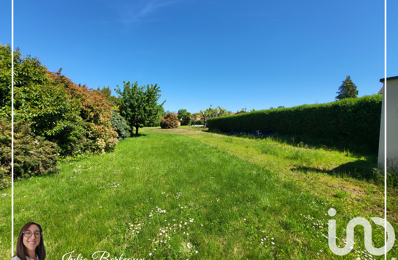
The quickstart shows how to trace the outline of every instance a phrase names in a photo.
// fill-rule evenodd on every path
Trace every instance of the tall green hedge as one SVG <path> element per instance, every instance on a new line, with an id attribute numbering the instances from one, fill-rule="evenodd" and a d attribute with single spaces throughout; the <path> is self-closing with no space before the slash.
<path id="1" fill-rule="evenodd" d="M 359 98 L 349 98 L 334 102 L 322 104 L 305 105 L 289 108 L 257 111 L 224 117 L 212 118 L 208 120 L 208 125 L 209 129 L 217 129 L 223 132 L 234 130 L 245 131 L 258 131 L 275 132 L 282 135 L 286 134 L 303 135 L 308 135 L 316 137 L 336 139 L 343 139 L 353 144 L 365 145 L 372 151 L 377 152 L 379 139 L 382 99 L 382 95 L 372 95 Z"/>

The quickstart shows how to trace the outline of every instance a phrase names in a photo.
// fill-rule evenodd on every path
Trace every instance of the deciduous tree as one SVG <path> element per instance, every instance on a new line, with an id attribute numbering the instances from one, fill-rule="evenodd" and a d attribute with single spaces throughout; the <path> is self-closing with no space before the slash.
<path id="1" fill-rule="evenodd" d="M 156 126 L 160 126 L 160 124 L 162 119 L 165 115 L 166 114 L 164 110 L 163 106 L 162 106 L 158 104 L 157 107 L 158 105 L 158 113 L 156 117 L 150 120 L 149 124 L 146 126 L 152 127 Z"/>
<path id="2" fill-rule="evenodd" d="M 186 110 L 188 109 L 181 109 L 179 110 L 178 111 L 178 117 L 177 115 L 178 120 L 180 120 L 183 125 L 188 125 L 192 119 L 192 115 L 191 113 Z"/>
<path id="3" fill-rule="evenodd" d="M 116 91 L 121 97 L 119 110 L 122 117 L 124 117 L 131 128 L 135 127 L 136 131 L 135 135 L 138 135 L 138 130 L 143 127 L 147 125 L 157 117 L 160 108 L 157 102 L 161 95 L 159 93 L 161 92 L 157 84 L 138 87 L 138 82 L 130 84 L 130 81 L 126 82 L 123 81 L 123 90 L 120 89 L 118 85 Z M 160 105 L 161 107 L 165 102 L 165 101 Z"/>
<path id="4" fill-rule="evenodd" d="M 113 109 L 117 108 L 119 106 L 120 102 L 120 98 L 118 98 L 114 96 L 112 96 L 110 87 L 109 86 L 107 87 L 104 86 L 103 88 L 98 87 L 96 91 L 103 95 L 106 99 L 107 101 L 111 103 Z"/>
<path id="5" fill-rule="evenodd" d="M 204 120 L 204 128 L 206 127 L 207 121 L 209 118 L 218 117 L 222 116 L 227 115 L 227 111 L 219 106 L 216 108 L 212 108 L 212 105 L 210 105 L 210 107 L 204 111 L 202 109 L 200 112 L 201 115 L 203 120 Z"/>
<path id="6" fill-rule="evenodd" d="M 183 116 L 187 113 L 187 109 L 179 109 L 177 113 L 178 113 L 178 114 L 177 118 L 181 121 Z"/>

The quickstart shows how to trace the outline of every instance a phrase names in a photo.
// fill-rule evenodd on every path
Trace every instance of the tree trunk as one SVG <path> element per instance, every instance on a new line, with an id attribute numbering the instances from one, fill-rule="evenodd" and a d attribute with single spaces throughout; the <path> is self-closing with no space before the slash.
<path id="1" fill-rule="evenodd" d="M 138 137 L 138 133 L 139 127 L 136 126 L 135 129 L 136 127 L 136 134 Z"/>

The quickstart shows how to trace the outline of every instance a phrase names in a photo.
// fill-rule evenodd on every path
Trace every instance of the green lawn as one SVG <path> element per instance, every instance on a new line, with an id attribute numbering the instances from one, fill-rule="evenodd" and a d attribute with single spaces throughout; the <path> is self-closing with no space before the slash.
<path id="1" fill-rule="evenodd" d="M 346 257 L 337 257 L 328 249 L 328 209 L 332 207 L 337 210 L 338 244 L 344 246 L 345 228 L 349 220 L 357 216 L 366 217 L 383 217 L 383 187 L 342 173 L 334 175 L 332 170 L 340 165 L 375 159 L 342 152 L 293 146 L 270 139 L 248 139 L 205 132 L 200 128 L 181 127 L 176 130 L 163 130 L 152 128 L 141 129 L 142 136 L 120 142 L 114 152 L 78 161 L 62 161 L 60 174 L 33 178 L 16 182 L 14 188 L 14 202 L 15 240 L 24 222 L 33 221 L 42 224 L 48 259 L 62 259 L 63 255 L 73 251 L 73 258 L 80 256 L 89 259 L 94 252 L 106 251 L 113 257 L 156 259 L 342 259 L 373 259 L 364 254 L 363 228 L 356 229 L 355 247 Z M 11 189 L 4 189 L 0 198 L 0 259 L 10 258 L 10 242 Z M 389 189 L 389 220 L 397 232 L 397 191 Z M 376 247 L 382 247 L 384 237 L 383 230 L 373 225 L 373 240 Z M 398 242 L 387 257 L 398 257 Z"/>

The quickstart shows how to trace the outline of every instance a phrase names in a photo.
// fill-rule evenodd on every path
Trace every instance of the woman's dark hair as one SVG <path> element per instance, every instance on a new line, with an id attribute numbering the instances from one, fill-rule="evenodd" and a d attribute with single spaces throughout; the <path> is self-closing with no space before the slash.
<path id="1" fill-rule="evenodd" d="M 40 225 L 34 222 L 27 222 L 22 228 L 19 234 L 17 244 L 16 251 L 16 255 L 14 256 L 18 256 L 21 260 L 25 260 L 27 255 L 27 251 L 25 246 L 23 243 L 23 239 L 24 233 L 31 225 L 35 225 L 39 228 L 41 235 L 40 240 L 40 244 L 36 247 L 35 252 L 38 256 L 39 260 L 45 260 L 46 256 L 45 245 L 44 247 L 43 238 L 42 229 Z"/>

